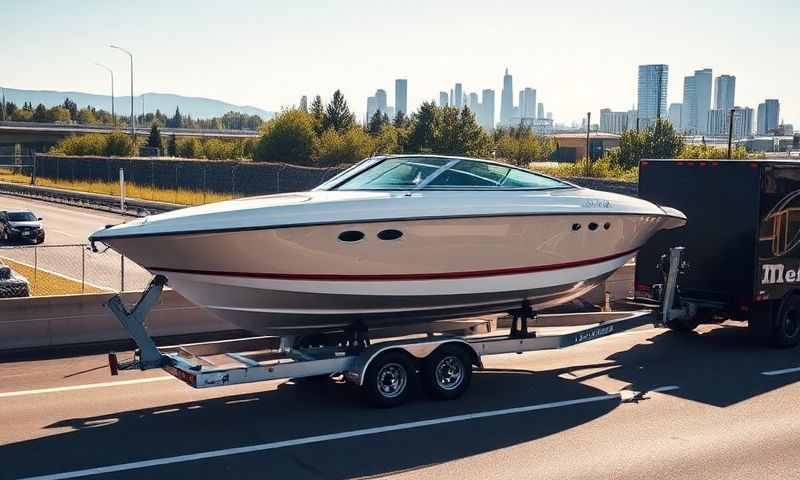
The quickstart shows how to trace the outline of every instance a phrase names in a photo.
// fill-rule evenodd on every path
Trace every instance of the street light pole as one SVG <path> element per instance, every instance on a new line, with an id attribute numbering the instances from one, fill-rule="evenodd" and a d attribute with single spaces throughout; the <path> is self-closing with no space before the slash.
<path id="1" fill-rule="evenodd" d="M 111 81 L 111 103 L 112 101 L 111 107 L 112 119 L 114 128 L 116 129 L 117 125 L 115 113 L 115 104 L 114 81 L 114 74 L 112 69 L 105 65 L 97 62 L 95 64 L 106 70 L 110 73 Z"/>
<path id="2" fill-rule="evenodd" d="M 108 47 L 119 50 L 125 53 L 129 56 L 130 60 L 130 72 L 131 80 L 130 84 L 131 90 L 130 94 L 131 96 L 131 110 L 130 114 L 131 128 L 131 134 L 135 143 L 135 127 L 134 104 L 134 98 L 133 94 L 134 90 L 134 86 L 133 81 L 134 77 L 133 56 L 131 52 L 121 47 L 112 44 Z"/>

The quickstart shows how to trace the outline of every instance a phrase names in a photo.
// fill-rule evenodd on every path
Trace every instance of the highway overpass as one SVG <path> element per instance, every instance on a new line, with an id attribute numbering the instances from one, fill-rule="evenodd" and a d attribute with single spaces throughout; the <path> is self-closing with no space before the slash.
<path id="1" fill-rule="evenodd" d="M 94 133 L 110 133 L 115 129 L 108 125 L 86 125 L 66 123 L 10 122 L 0 122 L 0 150 L 13 148 L 18 145 L 21 149 L 20 153 L 27 154 L 34 152 L 43 152 L 60 140 L 71 135 Z M 230 130 L 170 128 L 160 128 L 162 135 L 174 135 L 178 137 L 197 137 L 229 139 L 258 137 L 258 132 L 254 130 Z M 136 128 L 136 134 L 144 136 L 149 134 L 150 126 Z M 123 131 L 129 132 L 129 128 Z"/>

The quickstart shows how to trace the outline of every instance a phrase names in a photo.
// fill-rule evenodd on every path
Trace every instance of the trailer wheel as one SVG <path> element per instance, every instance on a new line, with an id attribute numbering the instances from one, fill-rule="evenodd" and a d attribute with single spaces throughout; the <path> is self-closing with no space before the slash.
<path id="1" fill-rule="evenodd" d="M 784 348 L 796 346 L 800 341 L 800 295 L 789 295 L 783 299 L 777 317 L 773 320 L 771 341 L 774 346 Z"/>
<path id="2" fill-rule="evenodd" d="M 689 318 L 679 318 L 670 320 L 666 325 L 669 329 L 680 332 L 690 332 L 697 328 L 700 324 L 700 320 L 696 315 Z"/>
<path id="3" fill-rule="evenodd" d="M 440 400 L 449 400 L 457 398 L 463 394 L 469 386 L 471 380 L 472 368 L 471 356 L 464 348 L 456 345 L 443 345 L 424 359 L 422 369 L 422 384 L 427 394 L 432 398 Z"/>
<path id="4" fill-rule="evenodd" d="M 401 405 L 409 399 L 417 379 L 415 365 L 405 352 L 391 350 L 381 354 L 372 360 L 365 374 L 363 385 L 364 392 L 369 403 L 377 407 L 386 408 Z"/>

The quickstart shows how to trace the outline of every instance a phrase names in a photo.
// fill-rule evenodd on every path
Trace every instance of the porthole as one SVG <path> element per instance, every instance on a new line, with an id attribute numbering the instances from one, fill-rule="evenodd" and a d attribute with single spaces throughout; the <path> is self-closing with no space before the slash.
<path id="1" fill-rule="evenodd" d="M 377 237 L 382 240 L 396 240 L 402 237 L 404 235 L 401 231 L 394 229 L 386 229 L 388 230 L 383 230 L 378 233 Z"/>
<path id="2" fill-rule="evenodd" d="M 365 234 L 360 231 L 344 231 L 339 234 L 338 239 L 343 242 L 357 242 L 365 238 Z"/>
<path id="3" fill-rule="evenodd" d="M 589 223 L 588 228 L 592 231 L 596 230 L 598 228 L 598 224 L 593 222 L 591 223 Z"/>
<path id="4" fill-rule="evenodd" d="M 581 229 L 581 224 L 577 223 L 574 223 L 572 226 L 572 230 L 575 231 L 577 231 Z"/>
<path id="5" fill-rule="evenodd" d="M 605 230 L 609 230 L 611 226 L 612 225 L 608 222 L 606 222 L 603 226 L 603 227 Z"/>

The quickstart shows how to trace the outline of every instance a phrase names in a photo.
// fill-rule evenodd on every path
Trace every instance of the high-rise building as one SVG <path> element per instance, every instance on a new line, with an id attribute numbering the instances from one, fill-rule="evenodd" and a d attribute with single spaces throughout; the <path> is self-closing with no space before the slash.
<path id="1" fill-rule="evenodd" d="M 730 133 L 731 117 L 731 110 L 733 110 L 733 138 L 737 139 L 746 137 L 752 135 L 752 124 L 753 110 L 750 108 L 734 107 L 728 110 L 716 109 L 709 110 L 706 133 L 710 135 L 726 136 Z"/>
<path id="2" fill-rule="evenodd" d="M 301 111 L 307 112 L 308 110 L 308 102 L 307 97 L 308 96 L 305 95 L 301 96 L 300 103 L 299 107 Z"/>
<path id="3" fill-rule="evenodd" d="M 640 65 L 638 73 L 638 88 L 637 92 L 638 102 L 638 109 L 641 126 L 645 127 L 654 123 L 657 118 L 665 117 L 667 114 L 666 104 L 667 100 L 668 80 L 668 65 L 660 64 L 652 65 Z"/>
<path id="4" fill-rule="evenodd" d="M 636 109 L 632 109 L 627 112 L 628 122 L 628 129 L 634 129 L 639 130 L 640 126 L 638 111 Z"/>
<path id="5" fill-rule="evenodd" d="M 402 112 L 407 115 L 407 79 L 395 79 L 395 101 L 394 108 L 397 113 Z"/>
<path id="6" fill-rule="evenodd" d="M 553 115 L 552 112 L 547 112 L 546 115 L 546 119 L 551 120 L 553 119 Z"/>
<path id="7" fill-rule="evenodd" d="M 731 75 L 720 75 L 714 79 L 714 94 L 715 98 L 714 103 L 714 109 L 729 111 L 734 108 L 735 102 L 735 93 L 736 77 Z"/>
<path id="8" fill-rule="evenodd" d="M 672 103 L 669 107 L 669 118 L 672 125 L 675 130 L 680 130 L 681 128 L 683 104 L 681 103 Z"/>
<path id="9" fill-rule="evenodd" d="M 450 107 L 454 107 L 455 105 L 455 99 L 453 90 L 451 87 L 449 95 L 449 105 Z"/>
<path id="10" fill-rule="evenodd" d="M 525 102 L 524 95 L 524 90 L 520 90 L 518 94 L 517 113 L 518 114 L 514 116 L 516 117 L 522 117 L 524 114 L 524 106 Z"/>
<path id="11" fill-rule="evenodd" d="M 534 118 L 536 115 L 536 109 L 537 105 L 536 98 L 536 90 L 526 86 L 524 90 L 520 91 L 520 102 L 519 106 L 520 110 L 520 117 L 527 118 Z"/>
<path id="12" fill-rule="evenodd" d="M 478 114 L 480 111 L 480 102 L 478 94 L 472 91 L 467 97 L 467 106 L 473 113 Z"/>
<path id="13" fill-rule="evenodd" d="M 463 102 L 462 83 L 456 83 L 454 87 L 454 98 L 452 98 L 452 102 L 455 107 L 459 109 L 459 110 L 463 108 Z"/>
<path id="14" fill-rule="evenodd" d="M 537 113 L 536 117 L 539 119 L 541 119 L 545 118 L 544 115 L 544 108 L 543 103 L 539 102 L 537 105 Z"/>
<path id="15" fill-rule="evenodd" d="M 600 132 L 609 133 L 620 134 L 632 127 L 628 124 L 629 118 L 628 112 L 615 112 L 607 108 L 600 110 L 600 117 L 599 130 Z"/>
<path id="16" fill-rule="evenodd" d="M 501 91 L 500 124 L 509 125 L 513 116 L 513 111 L 514 107 L 513 102 L 513 81 L 512 76 L 508 73 L 508 69 L 506 68 L 503 80 L 503 87 Z"/>
<path id="17" fill-rule="evenodd" d="M 748 107 L 734 107 L 734 130 L 733 134 L 736 139 L 752 136 L 753 114 L 753 109 Z"/>
<path id="18" fill-rule="evenodd" d="M 449 106 L 448 95 L 449 94 L 445 91 L 440 91 L 439 94 L 439 105 L 440 107 L 444 107 Z"/>
<path id="19" fill-rule="evenodd" d="M 779 101 L 776 99 L 768 99 L 763 103 L 759 105 L 757 114 L 758 118 L 757 123 L 757 133 L 760 135 L 764 135 L 777 128 L 779 123 L 780 109 Z"/>
<path id="20" fill-rule="evenodd" d="M 682 129 L 685 133 L 694 134 L 705 134 L 708 123 L 708 114 L 711 104 L 712 82 L 712 69 L 695 70 L 694 75 L 685 77 L 684 82 L 682 122 Z"/>
<path id="21" fill-rule="evenodd" d="M 682 112 L 680 130 L 685 133 L 695 133 L 697 129 L 697 110 L 696 99 L 695 76 L 686 76 L 684 78 Z"/>
<path id="22" fill-rule="evenodd" d="M 366 114 L 365 125 L 368 124 L 378 109 L 377 105 L 377 101 L 375 96 L 370 96 L 367 100 L 367 105 Z"/>
<path id="23" fill-rule="evenodd" d="M 482 93 L 481 110 L 482 112 L 480 125 L 486 130 L 491 132 L 494 128 L 495 106 L 495 94 L 494 90 L 488 89 L 484 89 Z"/>
<path id="24" fill-rule="evenodd" d="M 376 107 L 381 113 L 386 114 L 387 112 L 387 96 L 386 91 L 382 89 L 377 89 L 375 95 L 376 103 Z"/>
<path id="25" fill-rule="evenodd" d="M 728 110 L 716 109 L 712 109 L 708 111 L 707 118 L 707 122 L 705 132 L 707 135 L 722 136 L 727 135 L 728 131 L 729 119 L 730 112 Z"/>

